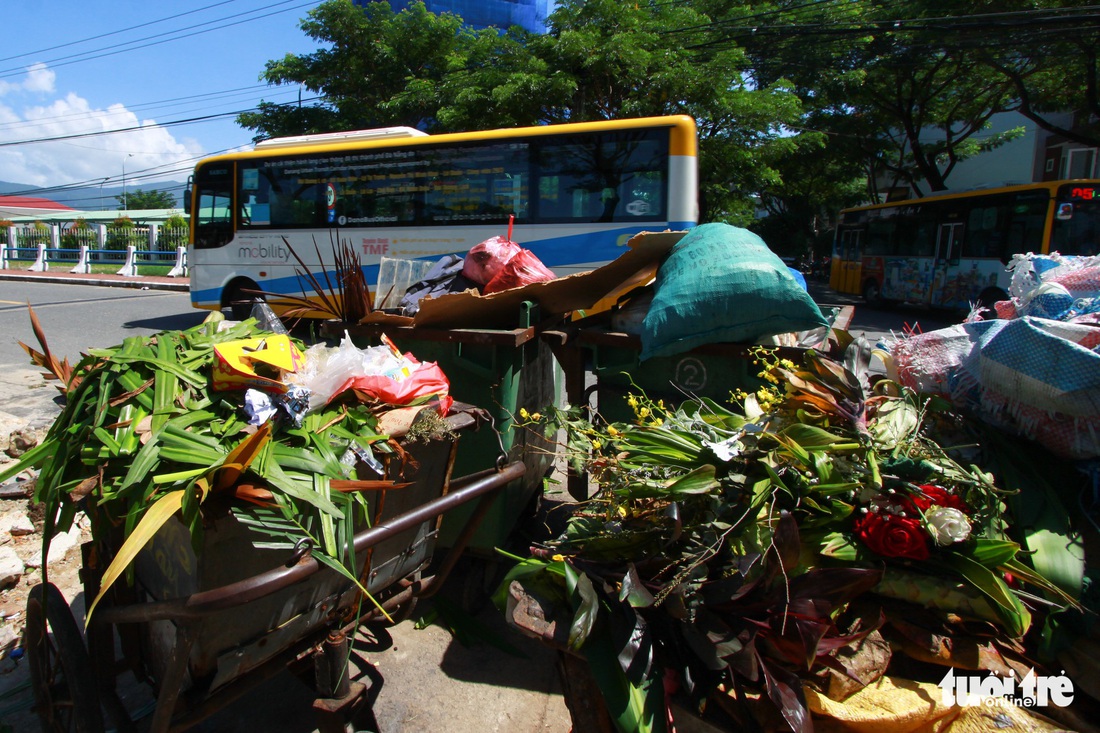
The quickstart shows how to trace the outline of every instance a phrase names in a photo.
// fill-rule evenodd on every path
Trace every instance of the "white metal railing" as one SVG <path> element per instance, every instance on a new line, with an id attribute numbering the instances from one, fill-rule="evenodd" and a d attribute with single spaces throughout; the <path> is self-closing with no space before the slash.
<path id="1" fill-rule="evenodd" d="M 96 264 L 118 267 L 117 275 L 137 276 L 150 267 L 167 268 L 165 275 L 172 277 L 187 277 L 186 249 L 188 232 L 185 228 L 162 228 L 155 224 L 149 226 L 119 227 L 99 225 L 62 229 L 56 225 L 7 227 L 0 234 L 0 269 L 24 269 L 40 272 L 48 271 L 51 266 L 67 268 L 70 272 L 88 274 Z"/>

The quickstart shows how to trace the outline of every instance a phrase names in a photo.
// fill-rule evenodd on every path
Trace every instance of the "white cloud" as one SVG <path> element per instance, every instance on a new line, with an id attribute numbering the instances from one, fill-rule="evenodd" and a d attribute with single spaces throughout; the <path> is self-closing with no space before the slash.
<path id="1" fill-rule="evenodd" d="M 45 64 L 39 63 L 28 67 L 25 81 L 14 83 L 0 80 L 0 96 L 23 91 L 37 93 L 51 93 L 55 91 L 56 73 L 48 68 Z"/>
<path id="2" fill-rule="evenodd" d="M 47 93 L 51 93 L 55 91 L 55 87 L 56 73 L 48 68 L 45 64 L 35 64 L 29 68 L 27 79 L 22 86 L 27 92 Z"/>
<path id="3" fill-rule="evenodd" d="M 194 140 L 178 141 L 168 128 L 160 127 L 153 119 L 141 119 L 121 103 L 94 109 L 88 101 L 74 92 L 43 101 L 54 92 L 54 73 L 43 65 L 31 69 L 23 83 L 0 88 L 0 96 L 16 88 L 25 94 L 33 92 L 36 100 L 19 107 L 10 96 L 8 105 L 0 104 L 0 143 L 21 141 L 18 145 L 0 145 L 0 180 L 45 187 L 81 182 L 100 182 L 107 178 L 106 186 L 120 186 L 125 171 L 128 187 L 156 188 L 156 180 L 182 180 L 188 174 L 175 169 L 193 166 L 193 158 L 205 152 Z M 127 132 L 74 138 L 70 136 L 134 128 Z M 69 139 L 44 142 L 30 142 L 60 137 Z"/>

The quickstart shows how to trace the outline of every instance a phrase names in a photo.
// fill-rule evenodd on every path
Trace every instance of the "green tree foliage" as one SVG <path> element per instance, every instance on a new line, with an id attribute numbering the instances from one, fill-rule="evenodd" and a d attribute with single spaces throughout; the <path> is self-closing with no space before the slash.
<path id="1" fill-rule="evenodd" d="M 996 4 L 998 13 L 988 19 L 1003 31 L 997 37 L 969 48 L 976 60 L 1012 85 L 1014 100 L 1013 108 L 1045 130 L 1062 136 L 1068 140 L 1093 147 L 1100 146 L 1100 18 L 1093 3 L 1082 0 L 1012 0 Z M 965 12 L 989 12 L 988 3 L 980 1 L 963 4 Z"/>
<path id="2" fill-rule="evenodd" d="M 700 137 L 700 220 L 746 224 L 761 207 L 784 222 L 790 246 L 800 248 L 821 235 L 820 221 L 852 201 L 856 181 L 869 182 L 866 199 L 886 181 L 924 192 L 944 190 L 958 163 L 1015 140 L 1021 129 L 992 134 L 989 120 L 1000 112 L 1017 111 L 1069 139 L 1096 145 L 1100 96 L 1098 16 L 1087 12 L 1084 0 L 906 1 L 691 0 L 687 2 L 563 0 L 548 20 L 548 34 L 470 30 L 454 14 L 430 14 L 420 2 L 396 14 L 385 1 L 358 6 L 347 0 L 327 0 L 311 11 L 301 28 L 321 46 L 317 52 L 270 61 L 261 78 L 275 85 L 298 84 L 308 95 L 296 105 L 266 104 L 238 118 L 257 138 L 400 125 L 436 132 L 684 113 L 697 119 Z"/>
<path id="3" fill-rule="evenodd" d="M 135 231 L 136 227 L 132 219 L 126 216 L 120 216 L 108 225 L 105 246 L 109 250 L 125 250 L 128 245 L 140 246 L 142 242 L 142 235 Z"/>
<path id="4" fill-rule="evenodd" d="M 166 219 L 159 229 L 157 239 L 158 248 L 164 250 L 171 250 L 179 246 L 187 245 L 189 234 L 188 230 L 189 224 L 187 219 L 182 214 L 175 214 Z"/>
<path id="5" fill-rule="evenodd" d="M 461 18 L 449 13 L 434 15 L 420 2 L 397 14 L 385 2 L 372 2 L 361 8 L 348 0 L 328 0 L 311 11 L 301 25 L 303 31 L 323 47 L 312 54 L 292 55 L 268 63 L 261 79 L 275 85 L 296 84 L 317 95 L 316 104 L 289 106 L 261 103 L 256 112 L 240 115 L 239 123 L 257 132 L 257 138 L 391 126 L 410 126 L 432 131 L 442 131 L 436 117 L 440 106 L 439 91 L 449 70 L 464 68 L 468 44 L 479 36 L 497 35 L 492 31 L 480 34 L 463 28 Z"/>
<path id="6" fill-rule="evenodd" d="M 728 39 L 744 44 L 753 61 L 754 72 L 761 81 L 779 77 L 790 79 L 807 106 L 807 120 L 839 141 L 830 152 L 856 156 L 864 162 L 867 180 L 887 178 L 918 191 L 946 190 L 948 178 L 959 162 L 1002 145 L 1023 134 L 1020 128 L 995 134 L 988 130 L 992 115 L 1011 109 L 1012 85 L 1002 77 L 993 74 L 953 39 L 963 39 L 973 26 L 959 24 L 957 7 L 938 0 L 910 0 L 903 4 L 874 0 L 860 0 L 844 4 L 825 3 L 791 6 L 785 3 L 758 3 L 752 21 L 769 20 L 749 33 L 745 21 L 727 26 Z"/>
<path id="7" fill-rule="evenodd" d="M 375 2 L 361 8 L 346 0 L 329 0 L 311 11 L 302 30 L 326 46 L 313 54 L 288 56 L 268 64 L 262 79 L 275 84 L 299 84 L 320 97 L 316 104 L 301 107 L 264 104 L 256 112 L 239 116 L 239 122 L 262 137 L 405 124 L 432 132 L 683 113 L 696 117 L 700 133 L 701 218 L 744 223 L 752 218 L 751 196 L 759 182 L 779 178 L 772 163 L 803 142 L 789 131 L 802 112 L 798 98 L 782 83 L 760 86 L 747 83 L 747 57 L 736 47 L 701 54 L 693 47 L 707 40 L 711 18 L 688 3 L 623 3 L 612 0 L 565 0 L 551 16 L 548 35 L 531 35 L 513 27 L 508 33 L 464 28 L 456 15 L 428 13 L 421 2 L 395 14 L 387 3 Z"/>
<path id="8" fill-rule="evenodd" d="M 61 247 L 69 249 L 73 249 L 78 248 L 82 245 L 95 246 L 95 234 L 90 224 L 84 218 L 77 218 L 71 225 L 63 230 L 60 239 Z"/>
<path id="9" fill-rule="evenodd" d="M 168 191 L 154 189 L 147 191 L 136 189 L 116 196 L 115 197 L 120 207 L 129 210 L 164 209 L 174 208 L 176 204 L 175 195 Z"/>

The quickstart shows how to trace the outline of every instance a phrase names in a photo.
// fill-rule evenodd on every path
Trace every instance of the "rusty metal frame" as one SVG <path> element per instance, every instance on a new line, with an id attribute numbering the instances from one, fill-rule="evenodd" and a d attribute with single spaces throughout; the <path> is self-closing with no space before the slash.
<path id="1" fill-rule="evenodd" d="M 91 626 L 144 623 L 159 620 L 173 621 L 179 625 L 175 645 L 171 652 L 150 728 L 153 733 L 187 729 L 224 707 L 252 687 L 288 665 L 314 644 L 311 637 L 250 673 L 254 680 L 237 680 L 226 690 L 199 702 L 173 723 L 191 648 L 206 618 L 213 613 L 241 606 L 291 587 L 325 568 L 306 550 L 287 564 L 227 585 L 172 600 L 101 607 L 91 620 Z M 525 468 L 522 462 L 515 462 L 454 480 L 447 493 L 400 515 L 356 534 L 353 543 L 357 557 L 371 547 L 476 499 L 478 503 L 459 537 L 442 561 L 435 575 L 402 584 L 403 588 L 380 604 L 389 612 L 412 598 L 428 598 L 435 594 L 446 579 L 498 493 L 511 482 L 524 476 Z M 342 628 L 348 632 L 362 623 L 380 618 L 383 612 L 372 607 Z"/>

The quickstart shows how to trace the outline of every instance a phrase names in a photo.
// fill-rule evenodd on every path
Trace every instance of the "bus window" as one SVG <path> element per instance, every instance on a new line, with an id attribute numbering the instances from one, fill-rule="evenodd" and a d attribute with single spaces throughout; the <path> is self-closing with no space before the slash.
<path id="1" fill-rule="evenodd" d="M 1001 258 L 1006 259 L 1015 253 L 1032 252 L 1041 253 L 1045 251 L 1043 244 L 1045 236 L 1045 228 L 1050 195 L 1044 190 L 1030 190 L 1017 193 L 1012 204 L 1011 216 L 1008 228 L 1008 244 Z"/>
<path id="2" fill-rule="evenodd" d="M 633 131 L 613 135 L 580 137 L 541 141 L 536 156 L 536 168 L 540 179 L 537 217 L 543 222 L 562 221 L 610 222 L 659 220 L 667 214 L 663 192 L 667 173 L 667 137 L 648 131 Z"/>
<path id="3" fill-rule="evenodd" d="M 911 248 L 908 252 L 917 257 L 931 257 L 935 250 L 937 226 L 936 222 L 925 216 L 919 216 L 913 220 Z"/>
<path id="4" fill-rule="evenodd" d="M 1068 216 L 1064 212 L 1054 219 L 1052 236 L 1051 251 L 1069 255 L 1100 255 L 1100 198 L 1089 200 L 1076 200 L 1069 204 Z M 1064 202 L 1059 202 L 1059 205 L 1064 207 Z"/>
<path id="5" fill-rule="evenodd" d="M 895 224 L 893 219 L 880 219 L 868 221 L 864 255 L 869 256 L 880 256 L 894 254 L 894 249 L 893 237 Z"/>
<path id="6" fill-rule="evenodd" d="M 230 164 L 215 164 L 199 170 L 196 176 L 197 200 L 197 208 L 194 215 L 195 227 L 194 243 L 196 248 L 213 248 L 225 246 L 233 237 L 232 214 L 233 179 Z"/>
<path id="7" fill-rule="evenodd" d="M 1005 230 L 1010 217 L 1011 201 L 994 199 L 974 206 L 970 211 L 966 224 L 966 238 L 964 256 L 969 257 L 1000 259 L 1005 256 L 1006 248 Z"/>

